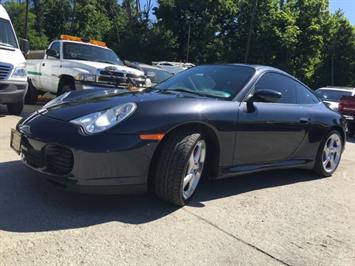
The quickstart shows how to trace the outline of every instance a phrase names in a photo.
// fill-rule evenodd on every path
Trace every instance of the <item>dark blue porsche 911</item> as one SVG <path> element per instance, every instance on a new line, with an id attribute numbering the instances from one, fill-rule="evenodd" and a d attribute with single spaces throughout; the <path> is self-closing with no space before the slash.
<path id="1" fill-rule="evenodd" d="M 68 92 L 58 97 L 33 114 L 19 122 L 16 129 L 12 130 L 11 145 L 22 157 L 23 162 L 34 170 L 44 173 L 53 182 L 72 190 L 94 193 L 124 193 L 151 190 L 161 199 L 180 206 L 185 205 L 195 192 L 201 178 L 217 179 L 264 170 L 288 168 L 302 168 L 314 170 L 319 176 L 331 176 L 338 166 L 346 140 L 345 121 L 341 115 L 331 110 L 320 101 L 307 86 L 283 71 L 271 67 L 248 65 L 229 64 L 198 66 L 185 71 L 154 87 L 141 92 L 129 92 L 114 88 Z"/>

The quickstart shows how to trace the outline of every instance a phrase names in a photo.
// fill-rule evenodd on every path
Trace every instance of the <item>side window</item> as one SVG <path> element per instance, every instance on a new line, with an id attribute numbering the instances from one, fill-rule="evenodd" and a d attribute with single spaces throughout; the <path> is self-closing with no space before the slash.
<path id="1" fill-rule="evenodd" d="M 297 88 L 297 102 L 300 104 L 314 104 L 319 103 L 319 101 L 317 97 L 308 89 L 306 87 L 299 83 L 298 82 L 296 86 Z"/>
<path id="2" fill-rule="evenodd" d="M 290 104 L 294 104 L 297 102 L 296 89 L 296 82 L 290 78 L 287 77 L 283 75 L 275 73 L 265 73 L 260 79 L 257 83 L 255 87 L 255 91 L 266 89 L 272 90 L 280 92 L 282 96 L 278 102 L 279 103 Z"/>
<path id="3" fill-rule="evenodd" d="M 52 43 L 52 45 L 48 48 L 56 51 L 57 51 L 57 54 L 60 55 L 60 43 L 59 42 L 56 42 Z"/>

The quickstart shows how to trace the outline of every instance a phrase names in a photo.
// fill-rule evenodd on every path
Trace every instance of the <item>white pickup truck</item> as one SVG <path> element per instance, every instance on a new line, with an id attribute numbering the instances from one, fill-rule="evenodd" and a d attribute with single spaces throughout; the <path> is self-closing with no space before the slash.
<path id="1" fill-rule="evenodd" d="M 29 81 L 29 88 L 26 97 L 26 102 L 31 104 L 37 101 L 38 92 L 49 92 L 56 95 L 60 95 L 71 90 L 86 89 L 98 87 L 119 87 L 125 88 L 130 84 L 136 87 L 145 87 L 146 82 L 146 78 L 143 72 L 139 70 L 125 66 L 118 56 L 102 42 L 92 40 L 85 42 L 79 38 L 74 36 L 62 35 L 60 40 L 53 41 L 45 52 L 41 53 L 37 52 L 30 52 L 27 58 L 27 70 Z M 35 57 L 41 55 L 42 59 L 30 59 Z"/>

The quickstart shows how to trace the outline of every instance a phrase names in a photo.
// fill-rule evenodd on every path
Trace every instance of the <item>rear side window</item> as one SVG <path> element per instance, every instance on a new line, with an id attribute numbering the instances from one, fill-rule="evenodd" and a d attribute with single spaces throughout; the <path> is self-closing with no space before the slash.
<path id="1" fill-rule="evenodd" d="M 10 23 L 8 20 L 2 19 L 0 17 L 0 45 L 7 46 L 13 48 L 18 48 L 16 38 Z"/>
<path id="2" fill-rule="evenodd" d="M 307 88 L 301 84 L 297 82 L 296 84 L 297 92 L 297 102 L 301 104 L 314 104 L 319 103 L 319 101 L 317 97 Z"/>
<path id="3" fill-rule="evenodd" d="M 257 83 L 255 87 L 255 91 L 268 89 L 269 90 L 273 90 L 281 93 L 283 95 L 282 96 L 278 102 L 279 103 L 290 104 L 296 104 L 297 102 L 297 97 L 295 85 L 295 81 L 283 75 L 275 73 L 265 73 L 260 79 Z"/>

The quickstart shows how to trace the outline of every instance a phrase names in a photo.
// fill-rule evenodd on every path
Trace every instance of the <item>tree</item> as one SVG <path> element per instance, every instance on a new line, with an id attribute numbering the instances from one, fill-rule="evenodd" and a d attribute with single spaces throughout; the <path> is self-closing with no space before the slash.
<path id="1" fill-rule="evenodd" d="M 4 4 L 5 7 L 10 16 L 18 37 L 23 39 L 25 36 L 25 11 L 26 7 L 24 3 L 18 3 L 10 1 Z M 31 49 L 43 49 L 47 47 L 48 43 L 48 39 L 44 33 L 35 29 L 36 15 L 30 10 L 28 14 L 28 38 L 31 45 Z"/>

